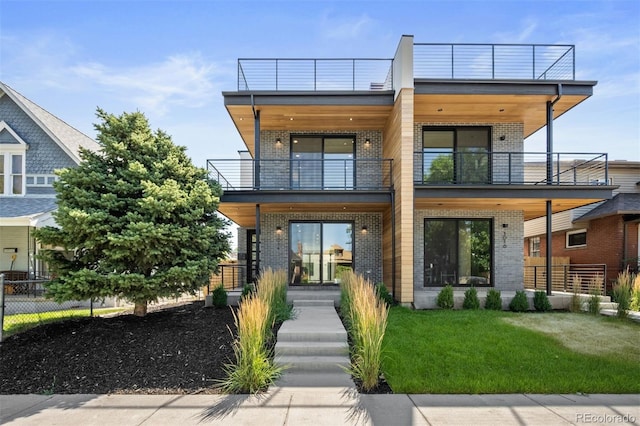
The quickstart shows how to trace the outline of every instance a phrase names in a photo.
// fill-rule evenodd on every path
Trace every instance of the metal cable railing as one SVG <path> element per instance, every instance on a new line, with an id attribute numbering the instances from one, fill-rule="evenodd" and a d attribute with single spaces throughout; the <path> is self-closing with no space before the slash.
<path id="1" fill-rule="evenodd" d="M 575 80 L 575 49 L 574 45 L 510 44 L 454 44 L 432 43 L 414 43 L 414 78 L 433 79 L 526 80 Z"/>

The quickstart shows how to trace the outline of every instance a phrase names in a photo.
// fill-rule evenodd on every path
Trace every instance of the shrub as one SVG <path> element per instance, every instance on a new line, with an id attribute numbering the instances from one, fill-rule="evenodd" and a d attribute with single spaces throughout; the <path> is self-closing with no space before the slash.
<path id="1" fill-rule="evenodd" d="M 634 282 L 633 275 L 627 269 L 619 274 L 613 287 L 613 298 L 617 304 L 617 315 L 619 318 L 623 318 L 627 316 L 631 301 L 631 287 L 633 280 Z"/>
<path id="2" fill-rule="evenodd" d="M 387 324 L 388 310 L 386 303 L 378 297 L 376 289 L 363 277 L 348 271 L 343 274 L 340 287 L 342 296 L 341 305 L 341 313 L 346 320 L 347 328 L 351 338 L 352 346 L 351 362 L 349 371 L 355 378 L 361 380 L 364 390 L 372 390 L 378 383 L 381 371 L 382 349 L 382 343 Z"/>
<path id="3" fill-rule="evenodd" d="M 600 315 L 600 305 L 601 301 L 600 297 L 601 293 L 602 277 L 596 277 L 591 280 L 589 286 L 589 293 L 590 295 L 588 300 L 587 305 L 588 312 L 594 315 Z"/>
<path id="4" fill-rule="evenodd" d="M 631 293 L 631 300 L 630 309 L 636 311 L 640 311 L 640 274 L 636 274 Z"/>
<path id="5" fill-rule="evenodd" d="M 248 297 L 249 295 L 253 294 L 254 290 L 253 284 L 249 283 L 248 283 L 243 286 L 243 287 L 240 298 L 241 301 Z"/>
<path id="6" fill-rule="evenodd" d="M 453 309 L 454 305 L 453 291 L 453 287 L 449 284 L 440 291 L 437 297 L 437 306 L 443 309 Z"/>
<path id="7" fill-rule="evenodd" d="M 376 294 L 379 299 L 383 301 L 389 306 L 394 306 L 396 303 L 392 296 L 386 287 L 383 283 L 378 283 L 375 287 Z"/>
<path id="8" fill-rule="evenodd" d="M 236 360 L 235 364 L 225 364 L 225 371 L 228 377 L 220 382 L 220 386 L 225 392 L 236 393 L 256 393 L 267 388 L 280 374 L 282 369 L 274 364 L 272 354 L 267 345 L 267 337 L 271 326 L 269 322 L 270 312 L 269 305 L 255 295 L 249 295 L 239 306 L 237 316 L 234 311 L 235 323 L 238 333 L 233 345 L 234 353 Z"/>
<path id="9" fill-rule="evenodd" d="M 464 294 L 463 309 L 470 309 L 475 310 L 480 308 L 480 302 L 478 297 L 477 290 L 473 286 L 466 290 Z"/>
<path id="10" fill-rule="evenodd" d="M 526 292 L 522 290 L 518 290 L 509 305 L 509 309 L 514 312 L 526 312 L 529 308 Z"/>
<path id="11" fill-rule="evenodd" d="M 552 306 L 545 291 L 535 291 L 534 296 L 534 307 L 536 311 L 543 312 L 552 311 Z"/>
<path id="12" fill-rule="evenodd" d="M 501 292 L 498 290 L 490 289 L 487 294 L 485 305 L 485 309 L 490 310 L 498 310 L 498 311 L 502 310 L 502 305 Z"/>
<path id="13" fill-rule="evenodd" d="M 222 285 L 221 285 L 217 287 L 216 287 L 211 294 L 212 296 L 212 301 L 213 305 L 217 308 L 219 308 L 227 306 L 227 296 L 228 296 L 226 291 Z"/>

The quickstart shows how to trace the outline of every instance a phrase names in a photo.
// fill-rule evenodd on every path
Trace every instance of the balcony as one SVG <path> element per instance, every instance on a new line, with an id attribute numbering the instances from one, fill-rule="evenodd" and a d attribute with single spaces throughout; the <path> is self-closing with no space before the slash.
<path id="1" fill-rule="evenodd" d="M 575 80 L 575 47 L 571 45 L 545 45 L 533 44 L 529 45 L 513 44 L 453 44 L 431 43 L 414 43 L 414 79 L 494 80 Z"/>
<path id="2" fill-rule="evenodd" d="M 273 58 L 253 59 L 238 59 L 238 91 L 379 91 L 392 90 L 392 59 L 295 59 L 279 59 Z"/>
<path id="3" fill-rule="evenodd" d="M 436 151 L 414 152 L 414 184 L 422 186 L 437 185 L 531 185 L 578 186 L 609 185 L 608 174 L 607 154 L 593 153 L 532 153 L 520 152 Z M 549 163 L 551 179 L 547 179 L 547 167 Z"/>
<path id="4" fill-rule="evenodd" d="M 227 159 L 209 159 L 207 163 L 207 170 L 211 179 L 219 183 L 225 192 L 254 190 L 275 191 L 283 190 L 308 191 L 389 191 L 393 188 L 392 171 L 392 160 L 388 159 L 267 159 L 260 160 L 248 159 L 231 160 Z"/>

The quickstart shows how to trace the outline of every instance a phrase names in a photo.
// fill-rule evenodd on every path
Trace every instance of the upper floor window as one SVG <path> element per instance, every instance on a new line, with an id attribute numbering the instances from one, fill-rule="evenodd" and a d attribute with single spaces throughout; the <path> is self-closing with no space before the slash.
<path id="1" fill-rule="evenodd" d="M 587 229 L 579 229 L 581 230 L 570 231 L 566 233 L 566 248 L 586 247 L 587 243 Z"/>
<path id="2" fill-rule="evenodd" d="M 423 127 L 423 169 L 422 174 L 424 183 L 447 183 L 470 184 L 486 183 L 490 182 L 489 153 L 490 149 L 491 127 L 481 127 L 467 126 L 465 127 Z"/>
<path id="3" fill-rule="evenodd" d="M 25 170 L 25 155 L 21 154 L 4 153 L 0 153 L 0 186 L 3 195 L 23 195 L 25 191 L 24 168 Z"/>
<path id="4" fill-rule="evenodd" d="M 6 122 L 0 120 L 0 195 L 25 195 L 25 184 L 26 152 L 28 145 L 8 126 Z"/>

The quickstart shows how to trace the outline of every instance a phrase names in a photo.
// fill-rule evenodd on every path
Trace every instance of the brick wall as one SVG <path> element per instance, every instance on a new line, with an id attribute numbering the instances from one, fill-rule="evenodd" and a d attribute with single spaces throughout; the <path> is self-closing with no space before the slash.
<path id="1" fill-rule="evenodd" d="M 523 214 L 519 211 L 476 211 L 454 210 L 417 210 L 413 213 L 415 218 L 414 225 L 414 291 L 424 291 L 424 218 L 492 218 L 494 223 L 493 244 L 494 246 L 493 257 L 492 285 L 499 290 L 511 291 L 523 289 L 523 258 L 524 254 L 522 246 L 523 236 Z M 505 243 L 503 237 L 505 232 L 507 238 Z M 503 228 L 502 224 L 507 224 L 508 228 Z"/>
<path id="2" fill-rule="evenodd" d="M 288 271 L 289 261 L 289 221 L 317 220 L 354 222 L 354 236 L 353 261 L 355 272 L 363 275 L 375 283 L 382 281 L 382 214 L 378 213 L 268 213 L 261 215 L 261 267 L 283 268 Z M 367 233 L 363 234 L 361 230 L 362 226 L 367 226 Z M 277 235 L 276 230 L 278 226 L 282 228 L 282 233 Z"/>

